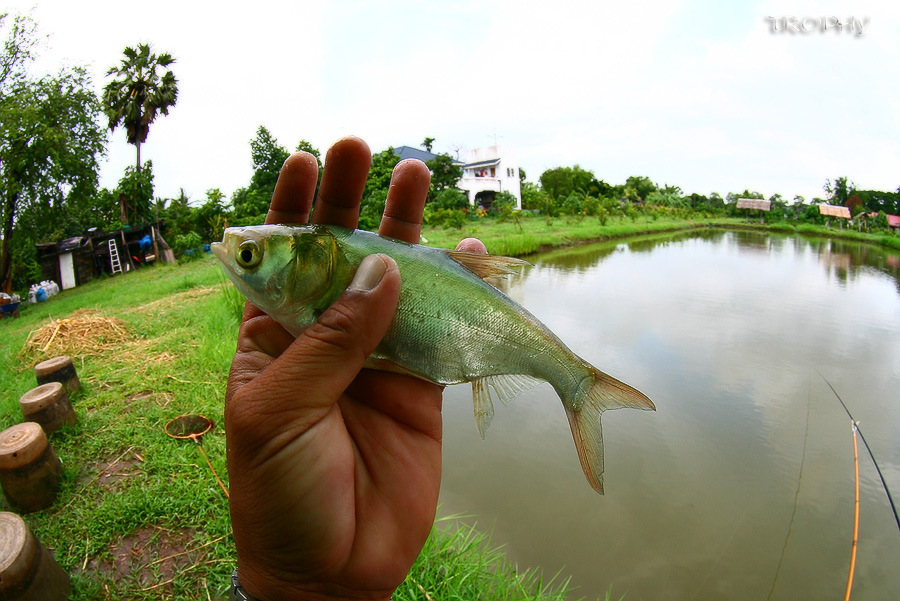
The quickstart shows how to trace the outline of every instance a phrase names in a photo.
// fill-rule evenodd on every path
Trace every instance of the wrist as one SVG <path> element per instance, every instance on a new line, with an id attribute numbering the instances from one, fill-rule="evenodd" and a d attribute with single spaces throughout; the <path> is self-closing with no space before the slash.
<path id="1" fill-rule="evenodd" d="M 266 587 L 264 592 L 254 587 L 253 592 L 247 590 L 238 575 L 238 567 L 232 571 L 230 591 L 228 601 L 343 601 L 354 601 L 364 599 L 370 599 L 374 600 L 383 599 L 393 601 L 393 595 L 364 596 L 337 594 L 337 595 L 314 591 L 285 584 L 281 585 L 275 584 Z"/>

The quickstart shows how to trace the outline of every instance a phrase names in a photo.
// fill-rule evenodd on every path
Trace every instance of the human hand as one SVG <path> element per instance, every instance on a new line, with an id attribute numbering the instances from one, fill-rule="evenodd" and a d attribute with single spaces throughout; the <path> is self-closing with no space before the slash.
<path id="1" fill-rule="evenodd" d="M 347 291 L 296 340 L 257 307 L 247 304 L 228 383 L 225 416 L 233 530 L 238 554 L 239 579 L 247 592 L 263 601 L 302 599 L 387 599 L 404 578 L 424 544 L 434 520 L 441 476 L 441 387 L 424 381 L 393 373 L 363 369 L 364 361 L 384 336 L 399 299 L 400 275 L 393 260 L 381 254 L 366 259 Z M 372 154 L 363 140 L 345 137 L 330 149 L 311 221 L 354 228 Z M 430 174 L 422 162 L 405 160 L 395 167 L 379 234 L 418 243 Z M 318 165 L 312 155 L 297 152 L 287 160 L 278 179 L 266 223 L 307 223 L 315 191 Z M 466 242 L 466 250 L 484 250 L 476 244 Z"/>

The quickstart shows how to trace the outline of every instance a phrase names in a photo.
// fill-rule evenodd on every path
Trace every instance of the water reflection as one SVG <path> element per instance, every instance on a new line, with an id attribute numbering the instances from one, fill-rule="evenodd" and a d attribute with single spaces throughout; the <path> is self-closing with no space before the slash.
<path id="1" fill-rule="evenodd" d="M 532 311 L 576 351 L 597 366 L 646 392 L 658 405 L 658 414 L 625 410 L 604 413 L 608 495 L 598 498 L 583 480 L 561 405 L 550 387 L 540 387 L 521 396 L 508 408 L 500 407 L 484 442 L 475 431 L 469 387 L 453 387 L 446 392 L 443 513 L 470 513 L 502 543 L 515 561 L 572 574 L 580 596 L 602 597 L 607 588 L 636 599 L 760 599 L 814 599 L 837 596 L 845 585 L 852 516 L 852 455 L 847 417 L 814 369 L 826 374 L 860 419 L 891 486 L 900 491 L 900 445 L 896 444 L 900 410 L 895 398 L 900 380 L 900 306 L 897 253 L 852 243 L 742 231 L 709 230 L 580 247 L 533 257 L 534 267 L 509 283 L 509 293 Z M 900 576 L 893 567 L 900 552 L 900 537 L 874 470 L 861 465 L 863 484 L 861 534 L 854 599 L 897 598 Z"/>

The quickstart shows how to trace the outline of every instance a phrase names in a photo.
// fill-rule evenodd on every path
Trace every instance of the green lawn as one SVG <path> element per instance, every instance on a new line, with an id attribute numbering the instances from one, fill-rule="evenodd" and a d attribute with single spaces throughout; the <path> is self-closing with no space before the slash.
<path id="1" fill-rule="evenodd" d="M 0 320 L 0 426 L 5 428 L 22 420 L 17 399 L 35 385 L 33 364 L 62 352 L 72 356 L 85 390 L 72 398 L 79 422 L 52 435 L 51 443 L 64 464 L 64 483 L 57 503 L 47 510 L 26 516 L 26 521 L 72 577 L 75 601 L 102 599 L 222 599 L 235 561 L 226 498 L 198 448 L 192 442 L 169 438 L 163 429 L 168 421 L 181 415 L 199 413 L 213 420 L 217 426 L 201 440 L 213 467 L 227 483 L 222 415 L 226 377 L 235 343 L 240 300 L 212 256 L 181 265 L 162 265 L 88 283 L 21 311 L 21 318 Z M 451 520 L 438 527 L 395 599 L 561 599 L 566 597 L 566 580 L 553 580 L 549 587 L 535 574 L 522 577 L 482 535 Z M 760 227 L 741 220 L 612 220 L 604 227 L 596 218 L 548 220 L 536 217 L 501 223 L 481 219 L 458 229 L 426 228 L 422 235 L 430 246 L 452 247 L 464 236 L 482 237 L 493 254 L 525 255 L 543 249 L 586 241 L 696 227 Z M 843 236 L 900 248 L 900 237 L 890 234 L 868 236 L 846 229 L 780 224 L 767 229 L 811 235 Z M 113 326 L 66 334 L 74 326 L 91 320 Z"/>
<path id="2" fill-rule="evenodd" d="M 0 425 L 4 428 L 22 421 L 17 399 L 36 384 L 32 368 L 39 361 L 64 352 L 72 355 L 84 389 L 72 398 L 79 422 L 52 435 L 50 442 L 64 464 L 64 482 L 56 505 L 25 517 L 27 522 L 72 578 L 75 601 L 108 599 L 171 600 L 223 599 L 235 561 L 227 501 L 198 448 L 191 441 L 171 439 L 164 431 L 169 419 L 197 412 L 213 420 L 217 426 L 202 439 L 203 448 L 227 486 L 224 434 L 222 420 L 226 378 L 236 339 L 237 319 L 233 301 L 235 292 L 212 256 L 179 266 L 162 265 L 88 283 L 32 307 L 24 307 L 19 318 L 0 321 Z M 564 599 L 565 582 L 544 583 L 538 575 L 518 573 L 483 535 L 450 519 L 432 537 L 395 599 Z M 64 333 L 75 327 L 94 328 L 69 336 Z M 60 326 L 47 353 L 41 350 Z M 0 509 L 9 510 L 4 497 Z"/>

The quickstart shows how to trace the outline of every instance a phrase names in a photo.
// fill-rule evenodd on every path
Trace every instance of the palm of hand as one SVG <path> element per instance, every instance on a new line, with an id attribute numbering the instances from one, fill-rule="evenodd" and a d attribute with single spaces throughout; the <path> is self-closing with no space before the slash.
<path id="1" fill-rule="evenodd" d="M 401 583 L 424 543 L 434 518 L 440 481 L 441 387 L 394 373 L 361 370 L 364 360 L 379 342 L 395 308 L 399 276 L 390 273 L 371 294 L 385 296 L 377 306 L 384 328 L 362 326 L 347 317 L 353 305 L 326 314 L 295 342 L 279 325 L 250 305 L 246 311 L 229 382 L 226 411 L 232 516 L 241 581 L 250 593 L 287 599 L 312 597 L 385 598 Z M 367 148 L 359 140 L 341 140 L 330 152 L 313 221 L 352 227 L 368 168 Z M 428 177 L 414 164 L 395 177 L 380 234 L 417 241 Z M 317 179 L 308 162 L 283 168 L 267 221 L 305 223 Z"/>

